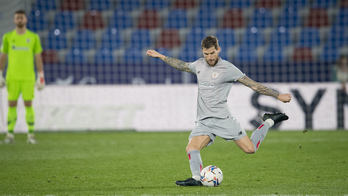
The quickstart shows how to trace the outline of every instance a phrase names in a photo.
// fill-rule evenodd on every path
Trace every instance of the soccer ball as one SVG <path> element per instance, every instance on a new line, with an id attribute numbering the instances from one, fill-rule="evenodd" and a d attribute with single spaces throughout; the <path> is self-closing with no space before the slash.
<path id="1" fill-rule="evenodd" d="M 200 176 L 201 176 L 200 180 L 203 185 L 203 186 L 210 187 L 215 187 L 221 184 L 221 183 L 223 179 L 223 174 L 221 170 L 221 169 L 216 166 L 211 165 L 206 167 L 201 171 Z"/>

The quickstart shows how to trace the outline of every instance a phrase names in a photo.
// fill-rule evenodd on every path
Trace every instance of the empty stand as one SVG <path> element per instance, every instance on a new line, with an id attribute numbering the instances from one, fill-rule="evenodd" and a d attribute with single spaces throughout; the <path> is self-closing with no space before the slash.
<path id="1" fill-rule="evenodd" d="M 199 9 L 198 13 L 195 18 L 193 26 L 197 28 L 197 27 L 200 28 L 206 29 L 207 28 L 217 28 L 218 24 L 218 20 L 217 15 L 215 11 L 215 10 L 205 7 L 203 9 Z"/>
<path id="2" fill-rule="evenodd" d="M 219 41 L 219 45 L 223 50 L 227 50 L 230 47 L 232 47 L 236 45 L 235 36 L 235 34 L 233 30 L 228 28 L 224 28 L 226 29 L 219 29 L 216 34 L 215 36 L 217 37 Z"/>
<path id="3" fill-rule="evenodd" d="M 123 48 L 125 45 L 124 36 L 120 29 L 112 28 L 108 28 L 102 35 L 101 43 L 101 47 L 104 48 L 111 50 L 114 50 Z"/>
<path id="4" fill-rule="evenodd" d="M 297 46 L 304 47 L 314 47 L 320 45 L 321 43 L 319 30 L 316 28 L 302 28 L 300 34 L 299 40 L 298 41 Z"/>
<path id="5" fill-rule="evenodd" d="M 194 0 L 175 0 L 174 5 L 175 8 L 178 9 L 191 9 L 196 7 L 197 5 L 196 6 L 196 1 Z"/>
<path id="6" fill-rule="evenodd" d="M 281 5 L 281 1 L 279 0 L 257 0 L 255 3 L 256 8 L 264 8 L 268 9 L 279 8 Z"/>
<path id="7" fill-rule="evenodd" d="M 85 4 L 84 0 L 61 0 L 60 9 L 62 10 L 69 11 L 73 11 L 84 10 L 85 8 Z"/>
<path id="8" fill-rule="evenodd" d="M 113 4 L 111 0 L 90 0 L 89 5 L 89 10 L 93 10 L 102 11 L 111 10 L 109 9 L 113 8 Z"/>
<path id="9" fill-rule="evenodd" d="M 131 15 L 127 12 L 121 9 L 116 9 L 111 17 L 109 21 L 109 27 L 112 28 L 121 29 L 132 28 L 133 26 L 133 21 Z"/>
<path id="10" fill-rule="evenodd" d="M 63 31 L 65 32 L 72 29 L 77 28 L 77 22 L 75 21 L 73 13 L 69 11 L 63 11 L 61 12 L 57 12 L 54 17 L 54 24 L 53 28 L 56 29 L 60 29 L 58 30 Z"/>
<path id="11" fill-rule="evenodd" d="M 103 18 L 100 12 L 95 10 L 91 10 L 93 11 L 89 11 L 84 14 L 82 28 L 84 29 L 95 30 L 99 29 L 104 28 L 104 25 Z"/>
<path id="12" fill-rule="evenodd" d="M 147 48 L 149 48 L 153 43 L 153 41 L 149 30 L 144 29 L 140 29 L 138 30 L 134 30 L 131 35 L 131 43 L 130 47 L 139 49 L 140 50 Z"/>
<path id="13" fill-rule="evenodd" d="M 41 53 L 42 59 L 44 64 L 55 64 L 59 63 L 59 59 L 58 54 L 56 50 L 45 50 Z"/>
<path id="14" fill-rule="evenodd" d="M 58 29 L 54 29 L 50 31 L 49 30 L 45 43 L 45 48 L 50 49 L 60 50 L 61 49 L 66 49 L 68 45 L 67 38 L 66 39 L 66 34 Z"/>
<path id="15" fill-rule="evenodd" d="M 255 9 L 250 19 L 249 25 L 247 26 L 254 26 L 252 27 L 263 28 L 272 27 L 273 25 L 273 19 L 271 10 L 262 8 L 260 9 Z"/>
<path id="16" fill-rule="evenodd" d="M 32 10 L 28 15 L 28 21 L 27 25 L 29 29 L 35 32 L 42 31 L 42 30 L 46 30 L 48 27 L 47 17 L 43 11 L 39 10 Z"/>
<path id="17" fill-rule="evenodd" d="M 245 26 L 245 22 L 242 11 L 243 10 L 239 9 L 235 8 L 237 9 L 230 9 L 226 11 L 223 17 L 223 21 L 222 28 L 241 28 Z"/>
<path id="18" fill-rule="evenodd" d="M 169 11 L 168 17 L 165 23 L 164 22 L 164 27 L 167 28 L 176 28 L 178 29 L 183 28 L 187 28 L 188 26 L 188 22 L 187 13 L 185 10 L 181 9 L 174 9 Z"/>
<path id="19" fill-rule="evenodd" d="M 172 49 L 180 46 L 181 42 L 178 30 L 176 29 L 164 29 L 160 34 L 160 35 L 158 39 L 157 47 L 161 48 L 161 47 L 169 49 Z"/>
<path id="20" fill-rule="evenodd" d="M 83 51 L 75 48 L 76 49 L 72 49 L 68 51 L 65 57 L 65 63 L 71 64 L 86 63 L 88 62 L 87 56 L 85 55 Z"/>
<path id="21" fill-rule="evenodd" d="M 298 12 L 298 8 L 294 7 L 285 7 L 281 12 L 279 17 L 278 26 L 280 26 L 288 28 L 298 27 L 302 25 L 301 22 L 301 18 Z"/>
<path id="22" fill-rule="evenodd" d="M 294 49 L 293 54 L 293 61 L 298 62 L 309 62 L 313 61 L 313 57 L 311 48 L 307 47 L 298 47 Z"/>
<path id="23" fill-rule="evenodd" d="M 161 19 L 160 19 L 156 10 L 144 10 L 138 18 L 138 28 L 143 28 L 148 29 L 159 28 L 161 24 Z"/>
<path id="24" fill-rule="evenodd" d="M 86 50 L 95 49 L 96 43 L 95 34 L 90 30 L 80 30 L 75 33 L 73 40 L 72 48 L 82 50 Z"/>
<path id="25" fill-rule="evenodd" d="M 94 58 L 94 62 L 96 63 L 100 63 L 109 64 L 114 63 L 115 60 L 113 55 L 112 51 L 106 48 L 100 48 L 100 49 L 96 51 Z"/>
<path id="26" fill-rule="evenodd" d="M 304 26 L 307 27 L 314 27 L 318 28 L 323 27 L 327 27 L 329 24 L 329 20 L 327 10 L 324 8 L 311 8 L 307 19 L 305 22 Z"/>

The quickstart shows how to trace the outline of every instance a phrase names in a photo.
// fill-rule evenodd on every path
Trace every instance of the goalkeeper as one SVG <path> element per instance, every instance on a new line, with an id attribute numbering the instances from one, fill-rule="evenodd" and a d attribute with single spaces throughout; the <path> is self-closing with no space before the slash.
<path id="1" fill-rule="evenodd" d="M 255 153 L 261 143 L 264 139 L 270 127 L 284 120 L 288 120 L 288 116 L 282 113 L 272 114 L 265 114 L 263 117 L 264 123 L 259 126 L 253 133 L 250 139 L 245 131 L 236 119 L 232 116 L 227 104 L 227 97 L 230 91 L 233 82 L 237 81 L 241 83 L 255 91 L 265 95 L 271 96 L 285 103 L 291 101 L 291 95 L 287 93 L 280 94 L 250 79 L 236 67 L 232 64 L 220 58 L 219 55 L 220 49 L 217 38 L 213 36 L 209 36 L 204 38 L 201 44 L 202 50 L 204 57 L 192 63 L 187 63 L 174 58 L 165 56 L 153 50 L 148 50 L 147 55 L 153 57 L 159 58 L 171 66 L 182 71 L 196 74 L 198 83 L 197 116 L 196 124 L 189 137 L 189 141 L 186 150 L 189 160 L 192 177 L 181 181 L 176 181 L 176 184 L 182 186 L 201 186 L 200 177 L 200 172 L 203 166 L 200 153 L 203 148 L 212 144 L 217 136 L 218 136 L 228 141 L 232 140 L 246 153 L 250 154 Z"/>
<path id="2" fill-rule="evenodd" d="M 14 22 L 16 26 L 15 30 L 13 30 L 4 34 L 1 47 L 0 66 L 0 87 L 7 86 L 8 96 L 8 113 L 7 118 L 8 124 L 7 128 L 8 132 L 3 142 L 6 143 L 14 143 L 14 129 L 17 117 L 17 101 L 21 93 L 24 102 L 26 113 L 26 120 L 29 132 L 27 142 L 33 144 L 38 143 L 34 136 L 34 130 L 35 116 L 31 101 L 34 99 L 35 78 L 34 63 L 34 57 L 35 59 L 38 73 L 37 82 L 38 89 L 41 90 L 45 85 L 43 68 L 43 64 L 41 56 L 42 49 L 39 36 L 26 28 L 27 20 L 26 13 L 22 10 L 17 10 L 14 15 Z M 3 73 L 6 63 L 8 57 L 8 64 L 6 76 L 6 83 L 3 75 Z"/>

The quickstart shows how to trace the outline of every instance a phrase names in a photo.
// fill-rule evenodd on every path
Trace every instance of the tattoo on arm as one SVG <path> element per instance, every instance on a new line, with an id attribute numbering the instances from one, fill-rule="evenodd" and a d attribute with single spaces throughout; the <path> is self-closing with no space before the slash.
<path id="1" fill-rule="evenodd" d="M 261 94 L 271 96 L 277 98 L 278 98 L 279 95 L 280 94 L 275 91 L 261 84 L 254 81 L 248 77 L 246 76 L 243 77 L 237 80 L 240 82 L 246 86 L 247 86 L 253 90 L 260 93 Z"/>
<path id="2" fill-rule="evenodd" d="M 174 68 L 179 69 L 177 70 L 185 71 L 190 73 L 194 73 L 189 69 L 188 65 L 190 64 L 177 59 L 169 57 L 166 56 L 163 60 L 164 61 L 168 64 Z"/>

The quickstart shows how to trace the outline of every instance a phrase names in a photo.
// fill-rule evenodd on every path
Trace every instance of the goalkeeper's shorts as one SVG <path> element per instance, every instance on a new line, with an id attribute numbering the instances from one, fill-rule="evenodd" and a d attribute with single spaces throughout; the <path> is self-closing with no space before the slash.
<path id="1" fill-rule="evenodd" d="M 32 81 L 13 81 L 9 80 L 11 81 L 6 81 L 6 83 L 8 94 L 8 100 L 11 101 L 17 101 L 19 97 L 21 93 L 24 101 L 32 101 L 34 98 L 35 85 L 35 81 L 31 82 Z"/>

